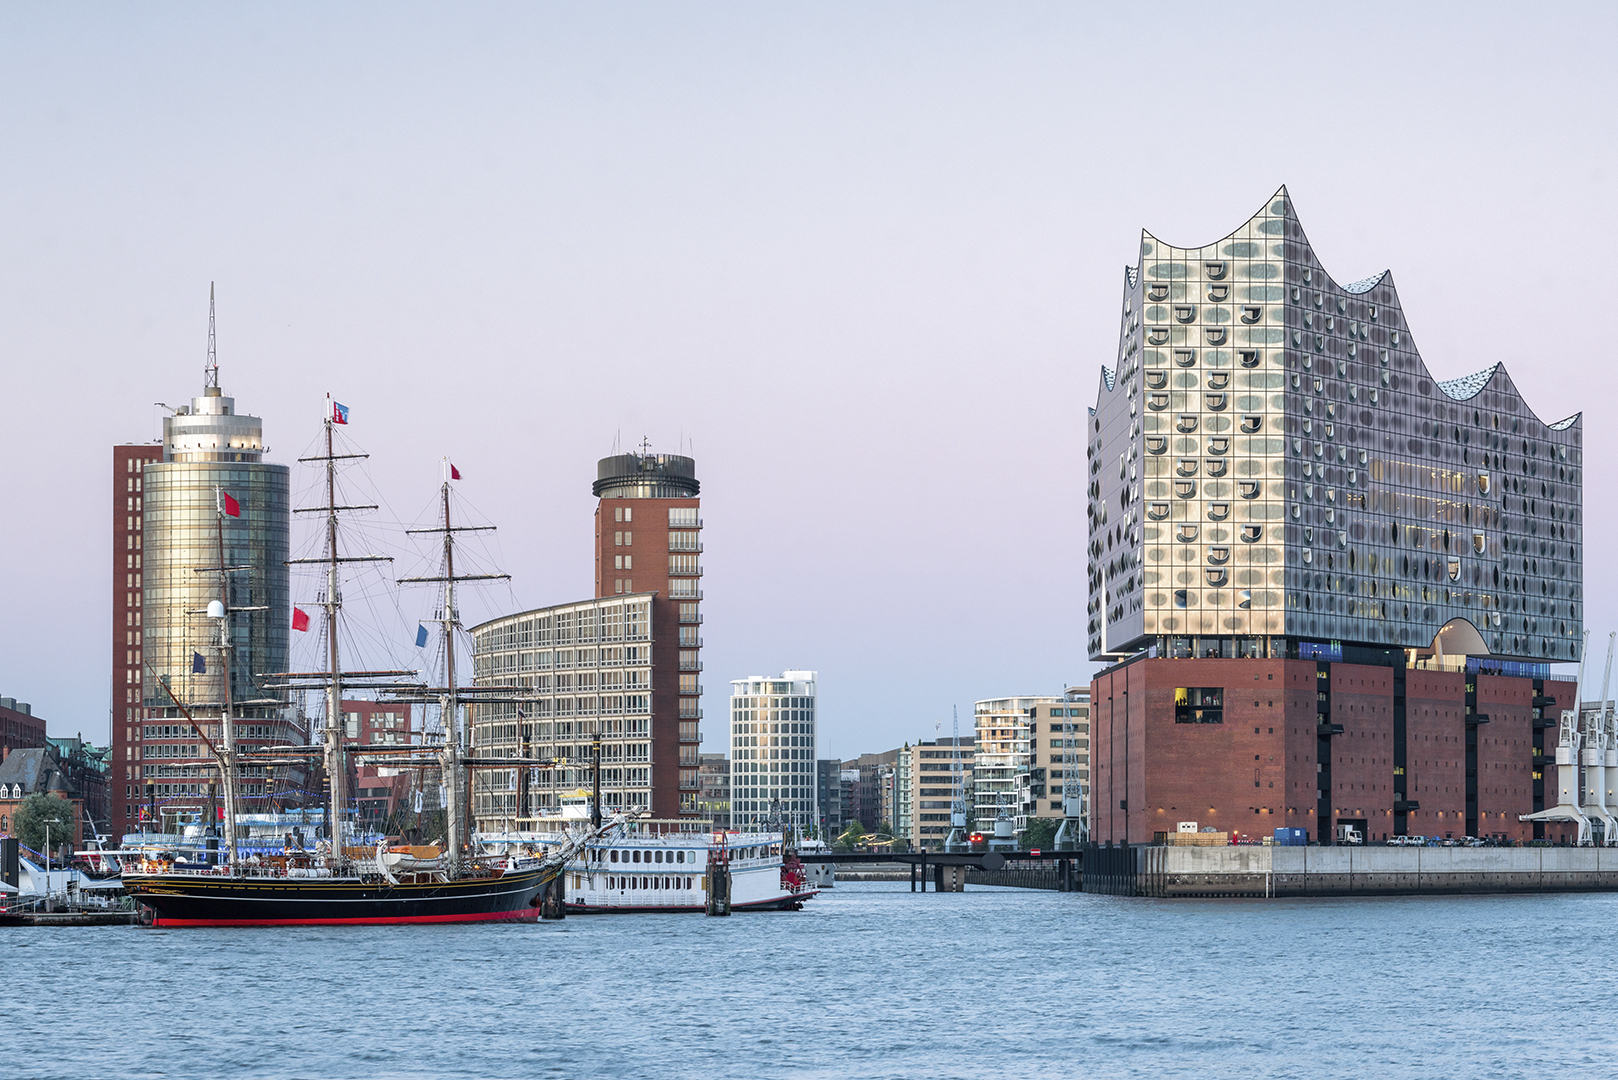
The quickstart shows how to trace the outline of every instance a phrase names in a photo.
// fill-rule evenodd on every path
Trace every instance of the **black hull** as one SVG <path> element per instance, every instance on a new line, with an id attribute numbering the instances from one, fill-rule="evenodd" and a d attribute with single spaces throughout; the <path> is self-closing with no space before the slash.
<path id="1" fill-rule="evenodd" d="M 153 911 L 153 924 L 160 927 L 207 926 L 374 925 L 508 921 L 533 921 L 539 917 L 541 902 L 559 870 L 548 867 L 509 872 L 499 877 L 397 885 L 351 878 L 269 878 L 179 874 L 129 874 L 124 879 L 128 894 Z"/>

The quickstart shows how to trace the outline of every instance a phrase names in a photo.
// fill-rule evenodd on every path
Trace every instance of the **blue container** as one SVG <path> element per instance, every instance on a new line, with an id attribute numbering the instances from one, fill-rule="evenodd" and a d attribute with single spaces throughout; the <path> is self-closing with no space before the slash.
<path id="1" fill-rule="evenodd" d="M 1274 833 L 1274 843 L 1283 846 L 1307 846 L 1307 831 L 1303 828 L 1275 828 Z"/>

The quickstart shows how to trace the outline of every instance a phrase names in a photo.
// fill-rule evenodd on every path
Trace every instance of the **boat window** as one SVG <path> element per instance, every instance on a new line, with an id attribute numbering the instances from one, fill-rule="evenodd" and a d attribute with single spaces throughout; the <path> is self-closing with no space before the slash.
<path id="1" fill-rule="evenodd" d="M 677 851 L 676 854 L 676 862 L 685 862 L 685 851 Z"/>
<path id="2" fill-rule="evenodd" d="M 633 851 L 632 858 L 633 862 L 641 862 L 641 851 L 637 849 Z"/>

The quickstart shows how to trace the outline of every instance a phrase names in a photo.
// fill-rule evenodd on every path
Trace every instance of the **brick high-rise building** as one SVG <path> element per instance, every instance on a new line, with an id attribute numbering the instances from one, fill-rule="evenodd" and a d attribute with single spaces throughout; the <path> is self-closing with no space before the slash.
<path id="1" fill-rule="evenodd" d="M 472 628 L 476 683 L 520 687 L 532 701 L 479 705 L 473 711 L 472 741 L 480 754 L 557 756 L 568 764 L 524 778 L 520 770 L 480 770 L 474 781 L 473 814 L 480 831 L 530 830 L 568 796 L 589 789 L 593 738 L 602 739 L 602 804 L 606 811 L 648 812 L 662 819 L 699 816 L 700 768 L 700 520 L 694 463 L 689 457 L 629 453 L 600 460 L 594 490 L 600 499 L 595 516 L 595 598 L 503 616 Z"/>
<path id="2" fill-rule="evenodd" d="M 1185 821 L 1248 834 L 1295 826 L 1328 843 L 1346 825 L 1373 839 L 1402 833 L 1557 837 L 1566 826 L 1518 819 L 1547 808 L 1545 772 L 1554 773 L 1557 715 L 1572 702 L 1573 686 L 1551 677 L 1550 663 L 1579 661 L 1582 624 L 1582 417 L 1544 423 L 1529 408 L 1499 362 L 1461 379 L 1435 380 L 1415 346 L 1389 272 L 1338 285 L 1315 256 L 1283 187 L 1236 232 L 1200 248 L 1176 248 L 1143 233 L 1139 264 L 1126 268 L 1116 366 L 1103 369 L 1097 403 L 1087 418 L 1090 658 L 1111 664 L 1092 683 L 1092 838 L 1143 843 Z"/>
<path id="3" fill-rule="evenodd" d="M 599 500 L 595 515 L 595 596 L 601 598 L 637 592 L 652 592 L 653 679 L 651 724 L 653 809 L 660 816 L 695 815 L 699 788 L 699 722 L 701 718 L 701 544 L 700 489 L 692 457 L 651 453 L 644 451 L 601 458 L 593 491 Z"/>
<path id="4" fill-rule="evenodd" d="M 145 710 L 142 699 L 143 659 L 144 467 L 163 460 L 162 443 L 114 445 L 112 464 L 112 574 L 111 659 L 112 713 L 110 719 L 111 765 L 107 783 L 111 810 L 111 835 L 118 839 L 137 826 L 136 813 L 141 800 L 136 772 Z"/>

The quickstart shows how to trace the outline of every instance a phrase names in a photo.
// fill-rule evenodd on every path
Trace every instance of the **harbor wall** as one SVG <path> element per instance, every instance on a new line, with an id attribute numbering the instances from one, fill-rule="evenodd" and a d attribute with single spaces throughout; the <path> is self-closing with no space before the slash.
<path id="1" fill-rule="evenodd" d="M 1162 846 L 1133 849 L 1136 868 L 1134 895 L 1158 897 L 1273 897 L 1591 891 L 1618 891 L 1618 848 L 1519 848 L 1247 847 L 1202 848 Z M 1085 891 L 1123 891 L 1119 889 L 1091 889 L 1087 879 Z"/>

